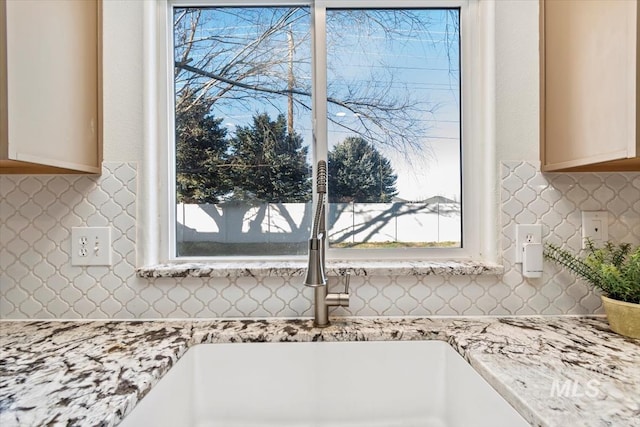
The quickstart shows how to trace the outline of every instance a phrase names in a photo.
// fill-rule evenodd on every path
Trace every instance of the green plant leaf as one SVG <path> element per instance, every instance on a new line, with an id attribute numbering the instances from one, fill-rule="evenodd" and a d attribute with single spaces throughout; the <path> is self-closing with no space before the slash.
<path id="1" fill-rule="evenodd" d="M 575 275 L 581 278 L 613 299 L 634 303 L 640 303 L 640 246 L 632 250 L 631 244 L 627 243 L 615 244 L 607 241 L 602 248 L 597 248 L 592 240 L 586 238 L 586 255 L 581 256 L 552 243 L 545 243 L 544 255 L 545 259 L 549 260 L 565 268 Z"/>

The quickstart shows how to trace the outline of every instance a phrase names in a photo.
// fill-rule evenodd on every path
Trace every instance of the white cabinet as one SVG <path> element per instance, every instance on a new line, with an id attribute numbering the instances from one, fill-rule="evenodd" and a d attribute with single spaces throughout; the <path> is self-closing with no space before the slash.
<path id="1" fill-rule="evenodd" d="M 0 173 L 100 173 L 102 158 L 100 13 L 101 3 L 97 0 L 0 0 Z"/>
<path id="2" fill-rule="evenodd" d="M 630 0 L 541 0 L 541 162 L 543 171 L 595 171 L 640 170 L 640 155 L 638 87 L 638 2 Z"/>

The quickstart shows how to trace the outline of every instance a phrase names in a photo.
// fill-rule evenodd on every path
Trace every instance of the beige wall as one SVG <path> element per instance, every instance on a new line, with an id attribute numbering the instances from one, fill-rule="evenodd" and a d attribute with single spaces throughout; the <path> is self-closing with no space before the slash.
<path id="1" fill-rule="evenodd" d="M 143 43 L 143 16 L 144 2 L 153 0 L 103 0 L 103 71 L 104 161 L 142 161 L 143 157 Z"/>
<path id="2" fill-rule="evenodd" d="M 539 25 L 539 0 L 496 0 L 496 140 L 496 148 L 498 160 L 517 160 L 538 161 L 539 157 Z"/>
<path id="3" fill-rule="evenodd" d="M 538 0 L 496 0 L 496 138 L 498 160 L 538 160 L 538 109 L 539 87 L 538 56 Z M 143 155 L 143 12 L 145 0 L 104 0 L 104 157 L 105 161 L 142 161 Z"/>

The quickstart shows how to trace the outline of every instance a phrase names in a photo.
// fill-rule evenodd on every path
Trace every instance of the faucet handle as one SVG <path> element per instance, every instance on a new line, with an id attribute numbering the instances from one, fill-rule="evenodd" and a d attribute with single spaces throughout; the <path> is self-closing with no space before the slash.
<path id="1" fill-rule="evenodd" d="M 335 306 L 348 307 L 350 298 L 349 291 L 350 277 L 350 273 L 346 273 L 344 281 L 344 292 L 334 293 L 327 293 L 324 299 L 326 306 Z"/>

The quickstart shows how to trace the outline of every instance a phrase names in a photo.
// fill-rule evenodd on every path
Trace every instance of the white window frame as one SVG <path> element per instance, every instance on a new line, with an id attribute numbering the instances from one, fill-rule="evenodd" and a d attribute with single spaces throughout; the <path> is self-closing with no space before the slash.
<path id="1" fill-rule="evenodd" d="M 379 250 L 327 248 L 327 260 L 382 260 L 437 259 L 495 261 L 497 257 L 497 192 L 495 148 L 494 85 L 494 0 L 315 0 L 262 0 L 245 1 L 239 0 L 159 0 L 145 3 L 144 47 L 145 99 L 145 166 L 143 170 L 140 231 L 139 259 L 146 265 L 168 262 L 185 262 L 270 261 L 279 262 L 305 258 L 305 256 L 253 257 L 175 257 L 176 244 L 174 112 L 172 7 L 190 6 L 311 6 L 313 15 L 323 17 L 327 8 L 436 7 L 460 8 L 461 47 L 462 221 L 462 248 L 414 248 Z M 326 55 L 324 19 L 312 19 L 312 29 L 314 84 L 313 95 L 315 140 L 321 141 L 327 139 L 326 72 Z M 314 166 L 319 160 L 328 158 L 326 143 L 316 146 L 312 145 Z"/>

